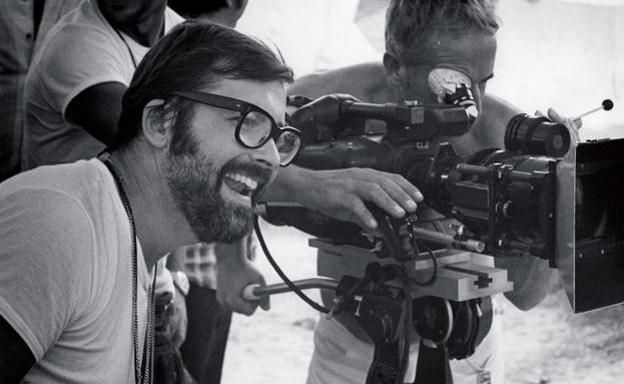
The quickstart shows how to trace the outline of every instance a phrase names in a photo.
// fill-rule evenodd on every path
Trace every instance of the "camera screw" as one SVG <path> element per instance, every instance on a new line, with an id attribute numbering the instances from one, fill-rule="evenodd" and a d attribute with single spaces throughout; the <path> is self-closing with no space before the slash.
<path id="1" fill-rule="evenodd" d="M 455 231 L 457 236 L 463 236 L 465 231 L 465 227 L 462 225 L 454 224 L 450 224 L 449 227 L 451 230 Z"/>

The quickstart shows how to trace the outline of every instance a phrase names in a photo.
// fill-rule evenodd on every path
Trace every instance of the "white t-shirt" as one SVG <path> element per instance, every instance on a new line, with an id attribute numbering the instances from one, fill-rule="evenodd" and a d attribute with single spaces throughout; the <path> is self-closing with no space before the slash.
<path id="1" fill-rule="evenodd" d="M 81 159 L 87 159 L 95 156 L 104 149 L 104 145 L 79 126 L 70 124 L 64 119 L 67 107 L 72 99 L 86 89 L 99 83 L 116 82 L 128 86 L 135 70 L 135 62 L 138 63 L 149 49 L 139 44 L 125 34 L 123 40 L 115 29 L 110 25 L 101 13 L 95 0 L 85 0 L 79 7 L 65 15 L 50 31 L 33 59 L 26 80 L 24 92 L 24 135 L 22 149 L 22 169 L 31 169 L 41 165 L 71 162 Z M 167 31 L 184 19 L 168 8 L 165 12 L 165 30 Z"/>
<path id="2" fill-rule="evenodd" d="M 134 358 L 132 324 L 132 272 L 130 224 L 112 177 L 103 163 L 96 159 L 71 164 L 43 167 L 16 176 L 0 185 L 0 314 L 17 332 L 29 347 L 37 361 L 23 380 L 29 383 L 98 383 L 125 384 L 134 382 Z M 151 281 L 138 240 L 138 285 L 139 352 L 143 352 L 148 288 Z"/>

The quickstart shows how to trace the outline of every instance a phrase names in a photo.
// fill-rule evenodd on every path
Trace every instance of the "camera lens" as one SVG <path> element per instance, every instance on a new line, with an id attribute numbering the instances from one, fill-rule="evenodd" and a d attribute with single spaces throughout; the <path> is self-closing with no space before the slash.
<path id="1" fill-rule="evenodd" d="M 508 123 L 505 134 L 504 143 L 506 149 L 522 154 L 539 156 L 542 155 L 553 157 L 561 157 L 565 155 L 569 149 L 571 140 L 568 130 L 563 124 L 553 122 L 544 117 L 530 117 L 526 114 L 522 113 L 513 117 Z"/>

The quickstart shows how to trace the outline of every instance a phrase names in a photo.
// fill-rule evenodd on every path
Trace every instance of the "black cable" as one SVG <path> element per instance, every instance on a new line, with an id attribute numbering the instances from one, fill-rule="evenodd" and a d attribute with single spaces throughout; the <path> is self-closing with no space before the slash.
<path id="1" fill-rule="evenodd" d="M 263 251 L 267 259 L 275 271 L 288 287 L 304 301 L 313 308 L 318 311 L 325 314 L 329 313 L 331 311 L 329 309 L 319 304 L 310 298 L 305 294 L 297 287 L 294 284 L 285 274 L 278 265 L 270 253 L 260 230 L 258 219 L 258 215 L 254 215 L 253 225 L 260 244 Z"/>

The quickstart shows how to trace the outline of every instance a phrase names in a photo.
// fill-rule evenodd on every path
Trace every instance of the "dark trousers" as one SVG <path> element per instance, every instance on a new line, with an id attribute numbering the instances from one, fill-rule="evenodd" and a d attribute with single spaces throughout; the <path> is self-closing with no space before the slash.
<path id="1" fill-rule="evenodd" d="M 188 321 L 186 338 L 180 349 L 185 366 L 198 384 L 220 384 L 221 374 L 224 356 L 232 314 L 230 310 L 224 310 L 217 301 L 215 290 L 199 287 L 191 282 L 189 292 L 186 298 L 186 304 Z"/>

